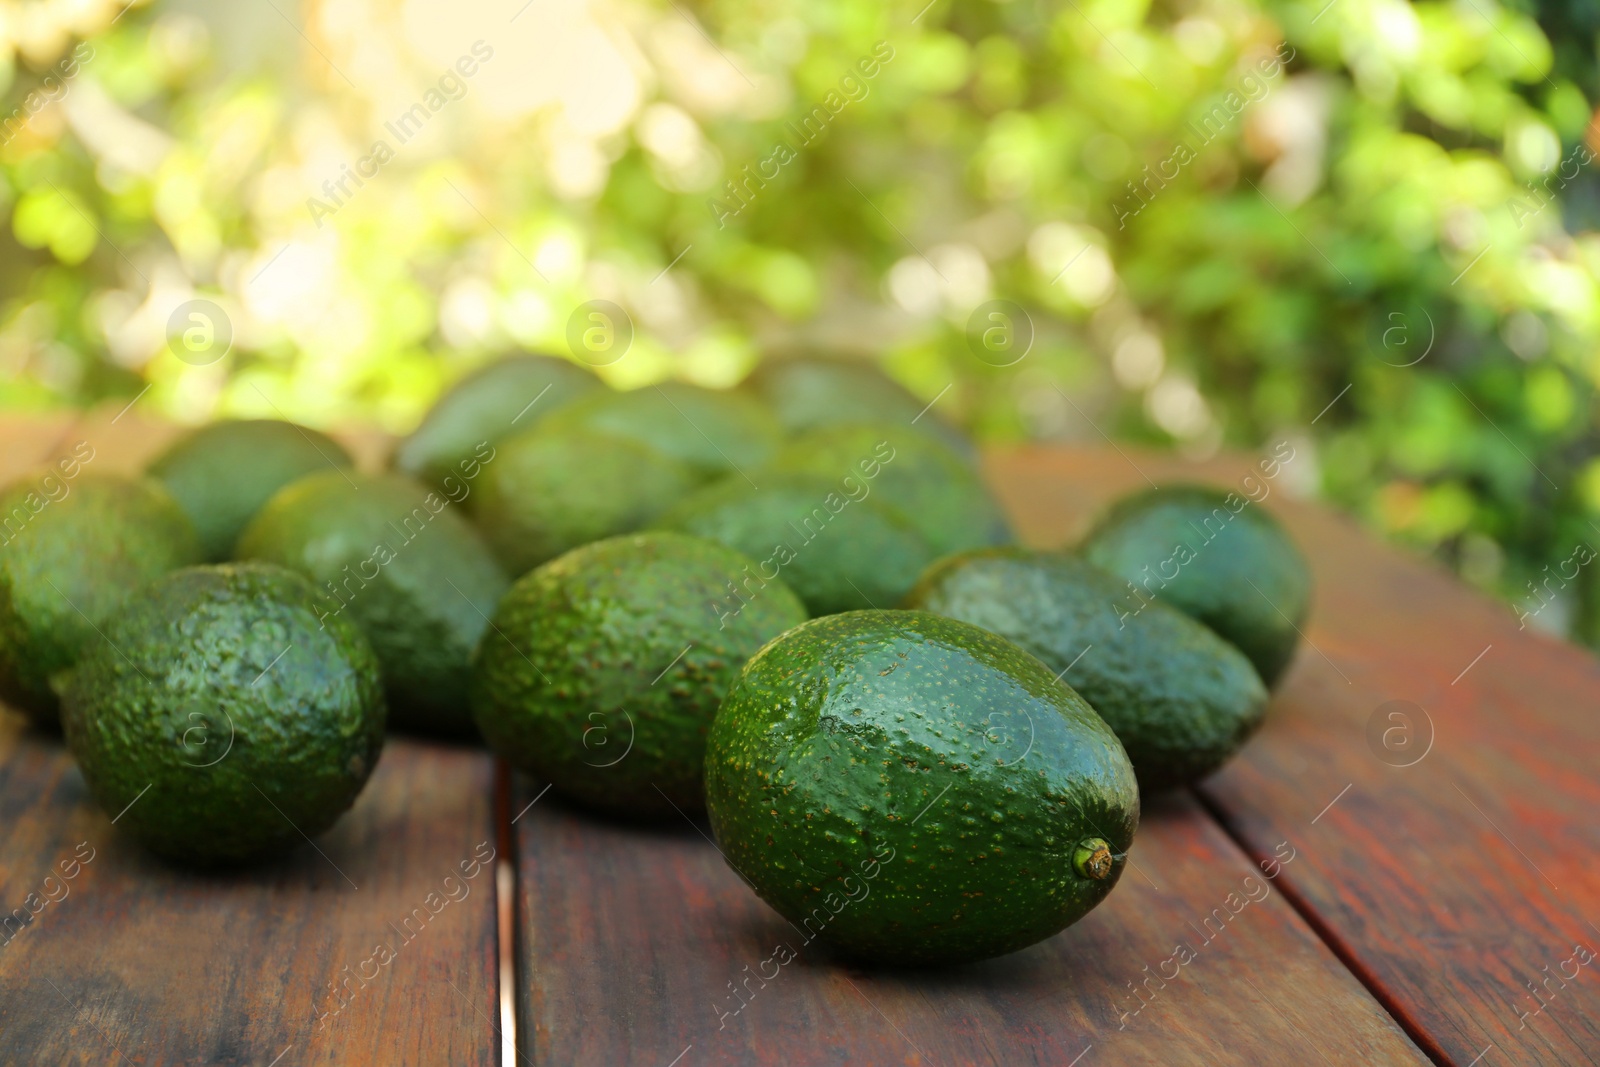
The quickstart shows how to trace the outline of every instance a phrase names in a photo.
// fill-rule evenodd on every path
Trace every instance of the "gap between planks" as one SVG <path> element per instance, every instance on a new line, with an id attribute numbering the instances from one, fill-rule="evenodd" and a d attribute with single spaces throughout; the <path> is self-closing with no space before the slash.
<path id="1" fill-rule="evenodd" d="M 1316 937 L 1367 991 L 1421 1051 L 1438 1067 L 1454 1067 L 1454 1063 L 1439 1044 L 1386 988 L 1381 981 L 1356 955 L 1288 879 L 1277 887 L 1289 905 L 1307 925 Z M 1270 857 L 1255 854 L 1240 832 L 1236 831 L 1224 811 L 1199 788 L 1190 785 L 1187 790 L 1203 811 L 1251 864 L 1257 868 Z"/>

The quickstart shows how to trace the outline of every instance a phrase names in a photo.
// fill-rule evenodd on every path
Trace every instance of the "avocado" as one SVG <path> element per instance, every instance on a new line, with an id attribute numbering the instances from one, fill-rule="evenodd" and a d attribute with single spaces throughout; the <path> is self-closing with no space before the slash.
<path id="1" fill-rule="evenodd" d="M 706 804 L 717 842 L 730 865 L 808 941 L 820 938 L 852 957 L 879 964 L 920 965 L 968 962 L 1015 951 L 1053 934 L 1082 917 L 1109 893 L 1121 874 L 1138 820 L 1139 796 L 1133 769 L 1116 737 L 1100 717 L 1047 667 L 1015 644 L 973 625 L 919 611 L 861 611 L 814 619 L 768 644 L 744 666 L 713 722 L 706 753 Z"/>
<path id="2" fill-rule="evenodd" d="M 1291 660 L 1310 605 L 1311 577 L 1306 560 L 1276 518 L 1240 494 L 1195 484 L 1142 491 L 1117 501 L 1096 521 L 1080 548 L 1085 558 L 1124 581 L 1122 609 L 1132 613 L 1153 599 L 1161 599 L 1207 625 L 1246 654 L 1270 688 Z"/>
<path id="3" fill-rule="evenodd" d="M 315 430 L 278 420 L 237 420 L 213 423 L 183 436 L 150 464 L 146 472 L 164 484 L 191 519 L 199 535 L 203 559 L 213 562 L 227 560 L 245 524 L 274 492 L 291 481 L 318 470 L 354 466 L 351 457 L 339 444 Z"/>
<path id="4" fill-rule="evenodd" d="M 473 728 L 465 697 L 470 654 L 509 582 L 472 525 L 459 513 L 459 501 L 401 476 L 321 472 L 291 483 L 270 499 L 242 534 L 236 552 L 241 559 L 258 559 L 288 567 L 312 579 L 318 590 L 319 619 L 347 615 L 363 629 L 380 662 L 393 723 L 410 730 L 451 735 L 470 735 Z"/>
<path id="5" fill-rule="evenodd" d="M 812 616 L 863 608 L 896 606 L 935 555 L 919 531 L 898 511 L 883 507 L 870 496 L 871 483 L 857 475 L 831 480 L 812 474 L 762 474 L 758 491 L 736 474 L 684 498 L 660 519 L 657 525 L 717 541 L 759 562 L 750 574 L 738 579 L 742 597 L 777 576 L 800 596 Z"/>
<path id="6" fill-rule="evenodd" d="M 94 798 L 114 821 L 155 853 L 172 860 L 200 865 L 234 864 L 284 851 L 329 828 L 357 797 L 379 757 L 383 739 L 384 711 L 376 658 L 360 631 L 346 617 L 319 618 L 318 594 L 306 579 L 281 567 L 252 563 L 190 567 L 172 572 L 150 585 L 118 614 L 68 678 L 61 711 L 65 737 Z"/>
<path id="7" fill-rule="evenodd" d="M 731 583 L 754 563 L 719 544 L 675 533 L 653 532 L 627 535 L 579 547 L 529 572 L 512 584 L 475 655 L 472 704 L 479 727 L 493 749 L 518 768 L 543 777 L 568 796 L 611 813 L 650 817 L 703 811 L 704 738 L 721 699 L 744 661 L 768 640 L 806 618 L 801 602 L 779 581 L 771 581 L 734 610 L 725 605 Z"/>
<path id="8" fill-rule="evenodd" d="M 514 577 L 579 545 L 636 530 L 652 520 L 691 489 L 699 479 L 686 464 L 629 439 L 578 429 L 556 432 L 538 428 L 500 441 L 496 460 L 485 467 L 483 476 L 467 503 L 494 554 Z"/>
<path id="9" fill-rule="evenodd" d="M 937 555 L 1011 541 L 1006 521 L 976 473 L 953 451 L 933 436 L 908 425 L 888 423 L 854 423 L 822 427 L 788 441 L 771 462 L 770 470 L 812 474 L 835 479 L 849 476 L 869 483 L 879 503 L 896 509 L 919 530 Z"/>
<path id="10" fill-rule="evenodd" d="M 1157 600 L 1132 613 L 1121 608 L 1126 584 L 1073 555 L 997 547 L 949 557 L 934 565 L 913 590 L 906 604 L 982 627 L 1020 645 L 1060 676 L 1103 717 L 1121 740 L 1145 792 L 1189 784 L 1214 770 L 1235 753 L 1262 722 L 1268 695 L 1256 672 L 1244 655 L 1196 620 Z"/>
<path id="11" fill-rule="evenodd" d="M 732 473 L 754 471 L 772 455 L 780 438 L 771 413 L 751 397 L 735 392 L 710 390 L 678 382 L 667 382 L 626 392 L 609 392 L 583 398 L 554 413 L 545 425 L 553 432 L 563 433 L 581 429 L 628 438 L 690 466 L 701 481 Z"/>
<path id="12" fill-rule="evenodd" d="M 550 414 L 580 396 L 602 390 L 604 385 L 591 373 L 569 360 L 547 355 L 521 354 L 505 357 L 475 370 L 444 392 L 416 429 L 397 446 L 391 461 L 395 469 L 432 486 L 442 486 L 447 477 L 463 478 L 462 463 L 470 460 L 481 446 L 493 446 L 504 437 L 529 429 Z"/>
<path id="13" fill-rule="evenodd" d="M 0 493 L 0 696 L 26 713 L 38 725 L 49 728 L 57 723 L 58 698 L 52 680 L 102 640 L 100 630 L 111 615 L 146 583 L 174 569 L 200 561 L 198 538 L 191 522 L 167 490 L 155 481 L 81 469 L 94 456 L 91 448 L 86 459 L 78 452 L 45 471 L 17 480 Z"/>
<path id="14" fill-rule="evenodd" d="M 971 444 L 962 433 L 947 422 L 927 401 L 921 400 L 883 373 L 874 363 L 855 359 L 800 356 L 767 360 L 757 366 L 745 383 L 772 408 L 784 429 L 791 435 L 830 425 L 859 422 L 912 423 L 941 440 L 970 464 L 976 457 Z"/>

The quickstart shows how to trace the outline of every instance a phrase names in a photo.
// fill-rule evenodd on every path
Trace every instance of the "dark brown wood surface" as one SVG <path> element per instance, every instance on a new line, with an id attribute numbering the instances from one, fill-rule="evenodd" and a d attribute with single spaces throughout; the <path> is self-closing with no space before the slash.
<path id="1" fill-rule="evenodd" d="M 699 824 L 647 829 L 591 817 L 526 783 L 516 804 L 519 884 L 519 1028 L 531 1063 L 596 1064 L 1084 1064 L 1182 1065 L 1317 1062 L 1318 1051 L 1339 1063 L 1404 1064 L 1428 1062 L 1252 864 L 1189 797 L 1180 795 L 1150 806 L 1131 855 L 1135 866 L 1103 905 L 1069 930 L 1033 948 L 982 964 L 934 972 L 882 972 L 840 963 L 766 907 L 727 866 Z M 1194 955 L 1187 965 L 1167 963 L 1181 943 Z M 770 963 L 779 944 L 795 953 L 786 966 Z"/>
<path id="2" fill-rule="evenodd" d="M 1254 856 L 1269 855 L 1278 841 L 1293 841 L 1304 858 L 1283 873 L 1280 886 L 1436 1059 L 1459 1065 L 1600 1064 L 1600 711 L 1600 663 L 1583 651 L 1520 627 L 1512 610 L 1468 590 L 1438 569 L 1383 546 L 1323 509 L 1294 505 L 1280 489 L 1263 502 L 1286 521 L 1316 574 L 1315 606 L 1295 663 L 1278 691 L 1266 726 L 1242 754 L 1202 786 L 1203 799 Z M 1107 451 L 1029 450 L 998 459 L 990 467 L 1030 539 L 1053 545 L 1075 534 L 1097 505 L 1137 486 L 1195 475 L 1180 463 Z M 1210 480 L 1233 485 L 1244 471 L 1222 462 L 1203 472 Z"/>
<path id="3" fill-rule="evenodd" d="M 332 831 L 282 861 L 228 875 L 196 874 L 155 861 L 119 833 L 93 802 L 60 739 L 27 729 L 21 717 L 0 708 L 0 918 L 18 908 L 32 920 L 0 931 L 0 1064 L 215 1064 L 290 1067 L 313 1064 L 494 1064 L 499 1062 L 496 887 L 493 863 L 464 883 L 458 865 L 498 849 L 493 762 L 483 752 L 391 739 L 362 798 Z M 143 462 L 172 433 L 111 410 L 70 426 L 63 421 L 11 424 L 22 432 L 0 432 L 0 480 L 84 439 L 96 447 L 92 468 L 128 470 Z"/>
<path id="4" fill-rule="evenodd" d="M 1304 643 L 1260 736 L 1198 791 L 1148 804 L 1129 872 L 1108 902 L 1061 936 L 1003 959 L 940 973 L 880 972 L 839 963 L 819 944 L 807 945 L 736 878 L 696 824 L 646 828 L 595 819 L 522 781 L 511 806 L 497 805 L 493 764 L 482 752 L 395 740 L 355 809 L 330 833 L 282 862 L 228 876 L 194 875 L 147 858 L 93 805 L 61 744 L 0 710 L 0 914 L 57 895 L 0 945 L 0 1063 L 451 1064 L 500 1062 L 494 870 L 407 942 L 394 931 L 481 842 L 515 843 L 515 986 L 521 1063 L 1235 1064 L 1600 1063 L 1600 958 L 1579 964 L 1574 946 L 1600 951 L 1599 783 L 1600 667 L 1585 653 L 1518 629 L 1512 613 L 1327 513 L 1287 501 L 1287 472 L 1264 503 L 1289 523 L 1317 570 L 1317 601 Z M 1250 468 L 1236 456 L 1197 466 L 1110 448 L 1027 450 L 990 456 L 989 474 L 1026 542 L 1054 546 L 1074 538 L 1095 508 L 1121 491 L 1187 477 L 1234 484 Z M 63 418 L 0 419 L 0 479 L 85 439 L 107 468 L 134 469 L 178 432 L 144 419 L 137 405 Z M 383 943 L 400 942 L 392 962 L 333 1015 L 328 989 Z M 378 434 L 341 438 L 369 469 L 386 449 Z M 780 942 L 798 951 L 771 981 L 752 977 Z M 1401 746 L 1385 747 L 1394 709 L 1410 715 Z M 1256 863 L 1289 850 L 1295 857 L 1268 881 Z M 1176 947 L 1194 956 L 1169 979 Z"/>

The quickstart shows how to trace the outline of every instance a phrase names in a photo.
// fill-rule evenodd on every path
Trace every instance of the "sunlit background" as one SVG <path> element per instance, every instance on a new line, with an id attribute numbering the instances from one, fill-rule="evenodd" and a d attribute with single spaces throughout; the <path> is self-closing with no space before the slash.
<path id="1" fill-rule="evenodd" d="M 870 359 L 985 441 L 1118 439 L 1200 455 L 1293 442 L 1287 479 L 1520 606 L 1532 625 L 1600 642 L 1600 577 L 1568 562 L 1579 545 L 1600 545 L 1594 385 L 1600 369 L 1600 212 L 1592 119 L 1600 9 L 1586 3 L 1190 0 L 908 0 L 249 0 L 236 4 L 49 0 L 0 4 L 5 114 L 1 141 L 0 405 L 34 411 L 142 396 L 141 410 L 190 423 L 221 415 L 288 415 L 319 427 L 364 423 L 404 432 L 449 381 L 508 347 L 568 354 L 568 318 L 585 301 L 608 299 L 627 311 L 636 332 L 626 356 L 598 372 L 621 388 L 674 377 L 712 386 L 736 384 L 759 359 L 808 350 Z M 222 306 L 234 333 L 229 355 L 203 367 L 175 358 L 166 336 L 173 309 L 198 296 Z M 1033 347 L 1013 364 L 979 358 L 968 335 L 975 308 L 1012 300 L 1033 323 Z"/>

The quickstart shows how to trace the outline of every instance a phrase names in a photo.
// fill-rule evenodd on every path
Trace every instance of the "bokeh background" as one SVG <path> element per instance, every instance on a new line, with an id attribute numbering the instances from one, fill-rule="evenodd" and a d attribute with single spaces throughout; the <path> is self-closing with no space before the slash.
<path id="1" fill-rule="evenodd" d="M 444 386 L 507 348 L 567 354 L 575 310 L 604 299 L 625 312 L 631 344 L 597 373 L 624 389 L 674 377 L 715 387 L 738 383 L 760 359 L 813 350 L 872 361 L 986 442 L 1116 440 L 1203 456 L 1225 449 L 1296 448 L 1285 479 L 1515 604 L 1533 626 L 1600 643 L 1600 567 L 1575 563 L 1600 545 L 1595 383 L 1600 371 L 1600 126 L 1594 125 L 1600 7 L 1589 0 L 1308 0 L 888 0 L 151 0 L 0 2 L 0 408 L 31 411 L 139 399 L 141 410 L 189 423 L 236 414 L 408 431 Z M 179 359 L 168 326 L 196 298 L 220 308 L 230 338 L 222 359 Z M 974 341 L 993 327 L 1027 338 L 1026 355 L 999 360 Z"/>

